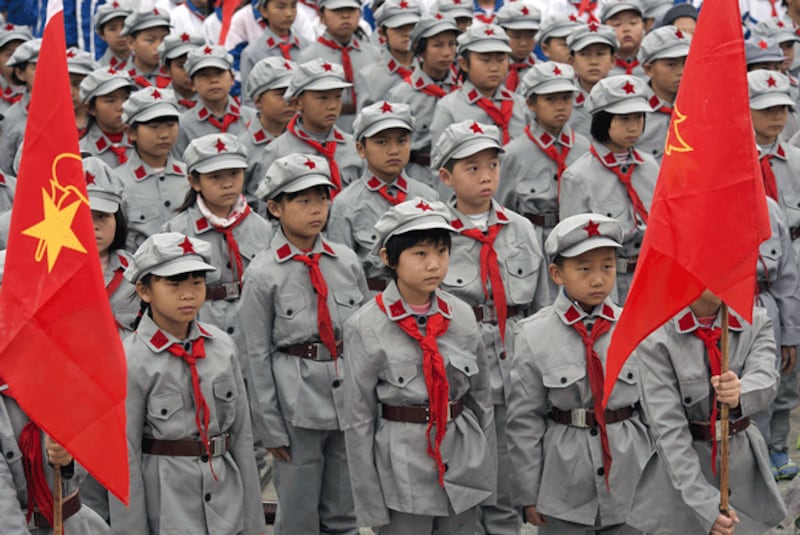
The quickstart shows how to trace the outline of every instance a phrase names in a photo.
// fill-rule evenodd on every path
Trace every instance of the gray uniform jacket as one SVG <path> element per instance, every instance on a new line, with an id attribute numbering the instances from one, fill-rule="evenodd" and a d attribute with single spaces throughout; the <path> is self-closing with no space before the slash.
<path id="1" fill-rule="evenodd" d="M 512 334 L 517 322 L 522 318 L 551 303 L 548 283 L 547 266 L 542 248 L 531 223 L 517 214 L 493 201 L 488 220 L 489 227 L 499 223 L 503 227 L 494 242 L 504 286 L 507 307 L 520 307 L 519 314 L 507 317 L 504 344 L 496 321 L 492 322 L 487 319 L 478 323 L 488 358 L 493 404 L 506 404 L 513 356 L 512 351 Z M 460 233 L 466 230 L 477 228 L 470 218 L 459 212 L 451 201 L 448 205 L 452 216 L 451 224 L 459 233 L 453 235 L 448 272 L 442 284 L 442 289 L 454 295 L 472 307 L 483 305 L 494 305 L 490 281 L 486 281 L 489 298 L 484 293 L 480 260 L 482 243 Z"/>
<path id="2" fill-rule="evenodd" d="M 552 407 L 565 411 L 576 409 L 593 409 L 593 399 L 588 377 L 585 350 L 581 337 L 572 325 L 578 322 L 591 323 L 601 317 L 613 322 L 612 330 L 599 338 L 594 347 L 604 364 L 609 343 L 621 310 L 608 298 L 588 315 L 580 306 L 573 304 L 561 288 L 553 305 L 520 322 L 516 331 L 506 431 L 513 470 L 514 503 L 519 506 L 535 505 L 540 513 L 570 522 L 592 526 L 608 526 L 625 522 L 633 494 L 633 488 L 652 449 L 646 428 L 638 413 L 626 420 L 606 425 L 612 460 L 607 488 L 603 464 L 601 437 L 597 429 L 573 427 L 552 421 L 546 415 Z M 639 374 L 634 360 L 629 360 L 622 369 L 608 404 L 610 411 L 633 406 L 639 402 Z"/>
<path id="3" fill-rule="evenodd" d="M 659 165 L 662 160 L 664 153 L 664 149 L 672 115 L 673 104 L 667 102 L 662 100 L 648 87 L 649 103 L 654 111 L 645 114 L 645 126 L 643 134 L 637 144 L 637 149 L 652 156 Z"/>
<path id="4" fill-rule="evenodd" d="M 359 111 L 364 107 L 384 99 L 394 102 L 386 96 L 393 87 L 406 83 L 403 76 L 398 71 L 402 69 L 407 69 L 413 72 L 419 68 L 419 64 L 416 58 L 412 59 L 412 64 L 408 67 L 402 66 L 390 53 L 387 48 L 383 47 L 380 52 L 381 56 L 380 61 L 366 66 L 357 72 L 355 76 L 355 84 L 358 94 L 358 107 Z M 415 108 L 414 113 L 415 117 L 419 114 Z"/>
<path id="5" fill-rule="evenodd" d="M 472 311 L 462 301 L 442 291 L 436 292 L 428 315 L 440 312 L 450 321 L 447 331 L 436 339 L 446 368 L 451 400 L 463 399 L 465 407 L 461 415 L 448 423 L 441 447 L 442 460 L 447 468 L 444 477 L 444 488 L 439 487 L 437 465 L 427 453 L 425 424 L 388 421 L 380 416 L 380 404 L 395 406 L 428 406 L 428 393 L 422 365 L 422 349 L 395 322 L 412 314 L 392 281 L 382 294 L 387 313 L 382 312 L 374 300 L 365 305 L 345 325 L 345 339 L 348 355 L 345 361 L 347 421 L 345 435 L 356 513 L 359 525 L 374 526 L 389 524 L 389 509 L 419 515 L 447 516 L 461 513 L 479 504 L 493 504 L 496 481 L 496 443 L 487 358 Z M 416 322 L 423 328 L 426 316 L 420 316 Z"/>
<path id="6" fill-rule="evenodd" d="M 241 83 L 244 88 L 250 72 L 257 62 L 263 59 L 270 57 L 279 56 L 284 57 L 283 53 L 279 45 L 284 44 L 290 44 L 289 55 L 293 61 L 297 61 L 302 50 L 310 44 L 290 31 L 289 39 L 285 40 L 276 34 L 267 26 L 257 40 L 250 43 L 245 47 L 241 55 L 240 64 Z"/>
<path id="7" fill-rule="evenodd" d="M 800 237 L 800 148 L 790 144 L 779 142 L 772 147 L 770 165 L 775 176 L 776 183 L 779 193 L 779 200 L 785 214 L 788 228 Z M 793 238 L 792 242 L 796 254 L 800 259 L 800 241 Z M 759 157 L 766 156 L 759 148 Z"/>
<path id="8" fill-rule="evenodd" d="M 0 213 L 9 212 L 12 208 L 17 180 L 13 175 L 5 175 L 0 172 Z"/>
<path id="9" fill-rule="evenodd" d="M 320 341 L 317 317 L 317 296 L 310 282 L 309 269 L 301 262 L 291 259 L 302 252 L 288 241 L 281 230 L 277 230 L 268 249 L 254 259 L 245 275 L 244 288 L 239 307 L 239 320 L 251 376 L 248 381 L 256 436 L 268 448 L 290 446 L 285 422 L 301 428 L 328 430 L 342 430 L 344 407 L 342 382 L 349 380 L 342 374 L 341 360 L 314 361 L 287 354 L 280 349 L 295 344 Z M 318 238 L 310 254 L 321 254 L 319 265 L 328 286 L 328 306 L 337 341 L 341 339 L 344 321 L 360 307 L 369 293 L 357 255 L 347 247 Z"/>
<path id="10" fill-rule="evenodd" d="M 683 535 L 708 532 L 719 514 L 719 477 L 711 472 L 711 442 L 693 440 L 688 427 L 689 422 L 708 422 L 711 411 L 712 390 L 706 352 L 702 341 L 691 333 L 700 326 L 693 314 L 688 308 L 652 334 L 639 345 L 634 355 L 638 357 L 641 374 L 642 402 L 656 447 L 638 484 L 629 523 L 647 533 Z M 771 472 L 766 445 L 756 426 L 752 424 L 745 431 L 735 434 L 730 440 L 730 504 L 741 520 L 735 530 L 749 535 L 763 532 L 783 520 L 786 510 Z M 752 326 L 731 312 L 729 358 L 730 367 L 741 379 L 741 394 L 738 413 L 743 417 L 753 415 L 768 408 L 778 390 L 778 372 L 775 365 L 775 342 L 770 322 L 763 308 L 754 307 Z M 715 326 L 721 325 L 718 317 Z"/>
<path id="11" fill-rule="evenodd" d="M 135 286 L 123 277 L 119 282 L 117 287 L 109 297 L 110 304 L 120 336 L 123 337 L 132 331 L 131 327 L 140 310 L 140 301 L 135 291 Z M 123 250 L 110 251 L 109 262 L 104 273 L 104 283 L 107 289 L 117 275 L 123 273 L 128 266 L 131 258 L 128 252 Z"/>
<path id="12" fill-rule="evenodd" d="M 0 135 L 0 170 L 4 173 L 11 174 L 15 174 L 14 164 L 17 153 L 22 144 L 28 116 L 28 107 L 30 103 L 31 94 L 25 91 L 21 100 L 15 103 L 6 110 L 2 123 L 2 135 Z"/>
<path id="13" fill-rule="evenodd" d="M 134 252 L 148 236 L 159 232 L 162 225 L 176 215 L 176 211 L 183 202 L 189 189 L 185 164 L 169 156 L 163 171 L 157 172 L 139 158 L 138 153 L 134 152 L 127 163 L 115 170 L 123 184 L 122 206 L 128 221 L 127 249 Z"/>
<path id="14" fill-rule="evenodd" d="M 4 76 L 0 81 L 0 114 L 4 114 L 15 102 L 12 102 L 15 98 L 24 92 L 25 88 L 24 86 L 11 85 Z"/>
<path id="15" fill-rule="evenodd" d="M 568 124 L 574 131 L 588 139 L 591 139 L 591 126 L 592 116 L 587 110 L 585 105 L 589 95 L 589 93 L 579 87 L 579 93 L 577 93 L 573 101 L 573 109 Z"/>
<path id="16" fill-rule="evenodd" d="M 153 534 L 262 534 L 265 529 L 248 402 L 235 345 L 225 333 L 211 325 L 192 322 L 187 340 L 179 340 L 159 329 L 147 313 L 135 333 L 123 342 L 127 357 L 128 381 L 126 405 L 130 479 L 130 500 L 128 508 L 116 499 L 110 499 L 111 527 L 119 535 Z M 228 433 L 229 445 L 225 453 L 211 458 L 216 479 L 208 461 L 200 457 L 151 455 L 142 452 L 142 436 L 147 435 L 160 440 L 199 439 L 190 373 L 187 363 L 166 351 L 174 343 L 188 344 L 200 337 L 205 338 L 206 358 L 198 359 L 196 365 L 201 381 L 201 389 L 210 411 L 208 431 L 210 437 Z"/>
<path id="17" fill-rule="evenodd" d="M 173 153 L 177 158 L 181 158 L 188 144 L 194 139 L 210 134 L 223 133 L 220 129 L 208 121 L 213 115 L 200 99 L 195 107 L 183 113 L 179 120 L 180 128 L 176 144 L 173 148 Z M 248 122 L 256 120 L 256 111 L 250 107 L 242 106 L 233 97 L 229 97 L 225 112 L 226 115 L 230 114 L 237 116 L 236 120 L 227 127 L 226 132 L 237 136 L 246 130 Z M 221 123 L 223 118 L 217 117 Z"/>
<path id="18" fill-rule="evenodd" d="M 253 203 L 257 200 L 255 194 L 259 184 L 266 177 L 266 169 L 262 164 L 264 153 L 269 144 L 276 138 L 262 126 L 257 114 L 256 118 L 249 123 L 246 130 L 239 134 L 238 138 L 240 143 L 243 145 L 247 152 L 248 167 L 245 171 L 245 181 L 244 192 L 249 203 Z"/>
<path id="19" fill-rule="evenodd" d="M 494 120 L 482 109 L 475 103 L 483 96 L 469 80 L 465 80 L 461 88 L 443 97 L 436 106 L 432 122 L 430 126 L 431 144 L 435 145 L 445 128 L 453 123 L 468 120 L 472 120 L 486 124 L 495 124 Z M 524 128 L 529 121 L 528 109 L 523 97 L 518 94 L 510 92 L 502 84 L 496 91 L 494 96 L 491 100 L 498 109 L 503 101 L 514 100 L 512 115 L 509 126 L 509 135 L 511 140 L 524 135 Z"/>
<path id="20" fill-rule="evenodd" d="M 368 172 L 344 189 L 333 201 L 327 228 L 328 237 L 333 241 L 343 243 L 356 252 L 362 263 L 367 278 L 381 277 L 384 269 L 383 263 L 377 255 L 371 254 L 376 238 L 374 226 L 377 221 L 392 205 L 377 192 L 385 183 Z M 389 185 L 390 194 L 405 193 L 408 199 L 420 197 L 429 201 L 439 200 L 436 192 L 422 183 L 410 178 L 404 172 Z"/>
<path id="21" fill-rule="evenodd" d="M 28 503 L 27 484 L 23 466 L 22 453 L 18 443 L 20 434 L 29 419 L 14 399 L 0 394 L 0 532 L 4 535 L 52 535 L 52 529 L 39 529 L 26 522 L 26 515 Z M 64 535 L 105 535 L 111 531 L 99 515 L 84 504 L 79 511 L 64 521 Z M 74 469 L 62 468 L 62 491 L 64 499 L 78 491 L 79 483 L 87 473 L 77 463 L 73 463 Z M 43 436 L 42 443 L 45 476 L 51 489 L 53 484 L 53 470 L 47 462 L 47 455 Z"/>
<path id="22" fill-rule="evenodd" d="M 83 137 L 79 141 L 80 153 L 98 157 L 112 169 L 117 170 L 121 165 L 117 155 L 110 149 L 114 144 L 102 131 L 95 122 Z M 125 156 L 130 159 L 136 152 L 130 139 L 124 134 L 121 142 L 117 146 L 126 148 Z"/>
<path id="23" fill-rule="evenodd" d="M 229 256 L 227 242 L 223 233 L 216 230 L 200 212 L 195 204 L 166 223 L 161 230 L 165 232 L 177 232 L 204 240 L 211 245 L 211 257 L 210 264 L 216 267 L 218 271 L 210 272 L 206 277 L 206 283 L 208 287 L 218 286 L 227 283 L 239 282 L 231 266 L 234 265 Z M 261 252 L 268 248 L 272 238 L 272 225 L 256 213 L 251 212 L 232 231 L 238 247 L 245 272 L 251 261 Z M 237 300 L 207 300 L 200 311 L 200 318 L 204 321 L 220 328 L 233 335 L 240 325 L 237 315 Z"/>

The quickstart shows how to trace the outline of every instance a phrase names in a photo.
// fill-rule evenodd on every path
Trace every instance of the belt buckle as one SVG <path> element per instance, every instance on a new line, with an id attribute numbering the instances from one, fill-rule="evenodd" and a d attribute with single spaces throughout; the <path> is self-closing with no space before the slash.
<path id="1" fill-rule="evenodd" d="M 492 304 L 483 304 L 478 306 L 480 306 L 482 313 L 482 318 L 481 322 L 483 323 L 498 324 L 498 319 L 496 307 Z"/>
<path id="2" fill-rule="evenodd" d="M 226 451 L 225 446 L 228 436 L 227 432 L 216 436 L 215 436 L 210 439 L 210 448 L 212 457 L 217 457 L 223 455 Z"/>
<path id="3" fill-rule="evenodd" d="M 570 412 L 571 426 L 579 428 L 588 428 L 586 415 L 588 409 L 578 408 L 576 409 L 571 409 Z"/>
<path id="4" fill-rule="evenodd" d="M 453 420 L 454 419 L 453 414 L 454 402 L 452 401 L 448 401 L 447 412 L 447 422 L 449 422 Z"/>
<path id="5" fill-rule="evenodd" d="M 544 227 L 549 228 L 556 226 L 559 222 L 559 214 L 555 212 L 550 212 L 542 214 L 543 217 Z"/>
<path id="6" fill-rule="evenodd" d="M 332 356 L 327 348 L 324 343 L 320 342 L 316 342 L 310 345 L 310 347 L 314 347 L 316 349 L 315 353 L 312 351 L 310 351 L 310 359 L 317 361 L 327 361 L 332 360 Z"/>
<path id="7" fill-rule="evenodd" d="M 230 301 L 237 300 L 240 296 L 239 282 L 226 282 L 221 284 L 225 291 L 225 300 Z"/>

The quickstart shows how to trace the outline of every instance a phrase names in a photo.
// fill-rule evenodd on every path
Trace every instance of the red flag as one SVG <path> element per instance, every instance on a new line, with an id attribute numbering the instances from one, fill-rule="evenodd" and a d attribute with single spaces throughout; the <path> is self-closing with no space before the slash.
<path id="1" fill-rule="evenodd" d="M 9 385 L 8 392 L 36 424 L 65 448 L 111 492 L 127 504 L 128 490 L 127 443 L 125 433 L 126 361 L 106 295 L 83 174 L 71 98 L 66 56 L 62 0 L 50 0 L 41 49 L 36 71 L 9 234 L 7 255 L 0 301 L 0 378 Z"/>
<path id="2" fill-rule="evenodd" d="M 734 0 L 705 0 L 694 35 L 675 106 L 640 257 L 624 309 L 608 349 L 605 389 L 606 403 L 621 368 L 628 356 L 643 339 L 696 299 L 706 287 L 747 320 L 751 319 L 754 300 L 756 264 L 759 244 L 771 235 L 765 193 L 759 167 L 749 106 L 743 37 L 738 5 Z"/>

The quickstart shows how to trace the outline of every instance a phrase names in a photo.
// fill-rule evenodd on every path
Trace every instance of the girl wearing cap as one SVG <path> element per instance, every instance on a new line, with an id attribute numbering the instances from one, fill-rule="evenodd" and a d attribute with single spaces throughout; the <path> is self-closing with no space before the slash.
<path id="1" fill-rule="evenodd" d="M 249 372 L 248 389 L 251 396 L 256 437 L 274 457 L 275 485 L 279 503 L 275 528 L 279 533 L 311 535 L 330 533 L 357 535 L 343 433 L 344 417 L 343 384 L 350 380 L 343 374 L 342 331 L 344 321 L 357 311 L 369 293 L 358 256 L 346 246 L 328 241 L 320 235 L 327 220 L 332 184 L 327 162 L 321 157 L 297 153 L 280 158 L 269 167 L 256 195 L 266 201 L 269 216 L 279 221 L 271 244 L 253 260 L 245 274 L 239 314 Z"/>
<path id="2" fill-rule="evenodd" d="M 496 447 L 491 390 L 486 352 L 472 310 L 464 302 L 439 289 L 448 269 L 450 245 L 450 214 L 442 203 L 415 198 L 392 207 L 376 222 L 375 231 L 378 236 L 373 252 L 379 254 L 392 277 L 386 289 L 364 306 L 345 324 L 345 343 L 348 353 L 344 364 L 347 381 L 345 385 L 347 453 L 359 526 L 375 526 L 379 535 L 459 535 L 476 533 L 478 505 L 493 504 L 496 484 Z"/>
<path id="3" fill-rule="evenodd" d="M 564 171 L 560 184 L 559 215 L 561 219 L 577 214 L 591 212 L 618 219 L 625 233 L 617 257 L 617 301 L 624 304 L 636 265 L 646 226 L 648 213 L 658 174 L 658 166 L 653 157 L 637 150 L 636 145 L 645 128 L 645 112 L 650 111 L 644 82 L 638 77 L 623 75 L 603 79 L 593 87 L 587 105 L 592 116 L 592 140 L 589 150 Z"/>
<path id="4" fill-rule="evenodd" d="M 124 341 L 128 366 L 127 409 L 127 435 L 129 447 L 130 501 L 128 508 L 114 498 L 110 500 L 111 526 L 114 533 L 129 535 L 156 533 L 198 533 L 259 535 L 265 532 L 248 403 L 235 343 L 223 331 L 211 325 L 195 321 L 205 297 L 205 276 L 216 269 L 209 264 L 210 248 L 209 243 L 177 233 L 151 235 L 137 250 L 125 273 L 142 301 L 142 315 L 135 332 Z"/>
<path id="5" fill-rule="evenodd" d="M 123 117 L 123 105 L 135 86 L 127 74 L 116 71 L 112 72 L 107 67 L 92 71 L 81 83 L 80 89 L 83 102 L 87 104 L 87 110 L 92 119 L 86 133 L 79 141 L 81 153 L 98 157 L 113 170 L 125 163 L 134 151 L 132 142 L 127 134 Z"/>

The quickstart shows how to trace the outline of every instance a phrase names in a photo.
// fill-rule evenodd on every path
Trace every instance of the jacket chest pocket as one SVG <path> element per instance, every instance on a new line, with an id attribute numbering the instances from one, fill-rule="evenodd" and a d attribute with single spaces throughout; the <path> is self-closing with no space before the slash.
<path id="1" fill-rule="evenodd" d="M 505 260 L 506 275 L 506 283 L 508 290 L 507 301 L 512 303 L 521 305 L 529 303 L 533 301 L 537 283 L 539 263 L 533 255 L 518 255 Z"/>
<path id="2" fill-rule="evenodd" d="M 275 314 L 281 318 L 288 320 L 292 320 L 298 317 L 299 314 L 305 310 L 306 306 L 305 299 L 300 295 L 282 295 L 278 294 L 275 299 Z"/>
<path id="3" fill-rule="evenodd" d="M 681 395 L 681 400 L 685 408 L 687 414 L 690 420 L 703 420 L 707 418 L 710 407 L 709 399 L 711 386 L 707 378 L 687 380 L 679 379 L 679 388 Z"/>
<path id="4" fill-rule="evenodd" d="M 615 409 L 630 406 L 632 406 L 638 402 L 640 397 L 638 368 L 634 366 L 626 366 L 620 371 L 611 397 L 609 401 L 609 409 Z"/>
<path id="5" fill-rule="evenodd" d="M 566 410 L 573 408 L 577 408 L 582 406 L 580 386 L 586 376 L 586 371 L 585 366 L 571 365 L 564 365 L 543 373 L 542 378 L 543 385 L 549 390 L 549 398 L 551 405 Z"/>
<path id="6" fill-rule="evenodd" d="M 359 212 L 354 219 L 353 232 L 355 240 L 361 248 L 367 251 L 370 251 L 374 245 L 377 239 L 377 234 L 374 228 L 368 224 L 363 224 L 367 221 L 375 221 L 375 216 L 367 213 Z"/>
<path id="7" fill-rule="evenodd" d="M 13 435 L 0 435 L 0 453 L 12 471 L 12 475 L 18 463 L 20 460 L 21 462 L 22 454 L 18 444 Z M 21 469 L 21 463 L 20 466 L 20 471 Z"/>
<path id="8" fill-rule="evenodd" d="M 453 262 L 450 265 L 447 273 L 443 281 L 443 285 L 452 289 L 453 293 L 463 298 L 465 293 L 472 286 L 481 287 L 480 278 L 480 268 L 477 264 L 470 262 Z"/>
<path id="9" fill-rule="evenodd" d="M 126 203 L 126 215 L 131 226 L 138 228 L 146 228 L 161 224 L 161 211 L 159 203 L 153 201 L 153 199 L 147 197 L 129 196 Z M 175 208 L 179 207 L 176 204 Z"/>
<path id="10" fill-rule="evenodd" d="M 758 277 L 760 281 L 765 281 L 774 280 L 773 274 L 777 275 L 777 271 L 779 267 L 782 253 L 780 241 L 773 232 L 771 237 L 760 245 L 759 250 L 759 259 L 757 266 Z"/>
<path id="11" fill-rule="evenodd" d="M 359 290 L 355 288 L 337 290 L 333 291 L 333 296 L 336 303 L 339 316 L 342 323 L 348 319 L 351 315 L 359 309 L 363 300 L 363 296 Z"/>
<path id="12" fill-rule="evenodd" d="M 455 399 L 464 395 L 469 389 L 469 384 L 473 377 L 480 371 L 475 356 L 468 353 L 452 353 L 447 355 L 448 363 L 448 368 L 453 369 L 448 374 L 450 386 L 451 398 Z"/>
<path id="13" fill-rule="evenodd" d="M 213 392 L 217 411 L 217 415 L 220 432 L 224 432 L 232 426 L 236 417 L 236 410 L 239 393 L 233 377 L 222 377 L 213 381 Z"/>
<path id="14" fill-rule="evenodd" d="M 409 363 L 404 364 L 397 364 L 386 367 L 383 372 L 383 379 L 385 382 L 398 389 L 404 389 L 408 387 L 408 385 L 415 381 L 420 374 L 417 364 Z"/>
<path id="15" fill-rule="evenodd" d="M 148 422 L 152 429 L 152 434 L 157 438 L 169 437 L 170 438 L 181 437 L 185 434 L 184 419 L 182 416 L 182 410 L 184 406 L 183 396 L 181 392 L 168 392 L 160 394 L 152 395 L 147 402 L 147 408 Z"/>

